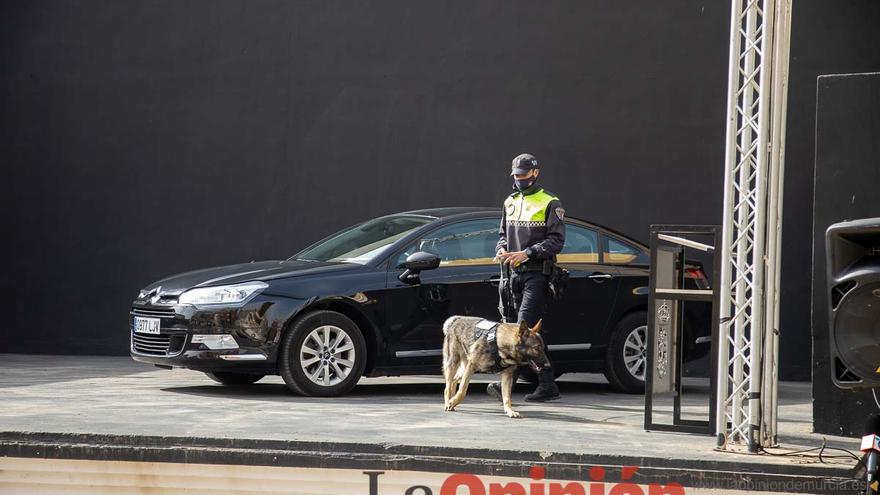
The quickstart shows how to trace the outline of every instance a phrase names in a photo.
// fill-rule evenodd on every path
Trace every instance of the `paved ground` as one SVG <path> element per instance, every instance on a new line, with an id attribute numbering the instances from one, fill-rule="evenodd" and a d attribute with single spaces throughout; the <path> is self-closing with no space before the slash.
<path id="1" fill-rule="evenodd" d="M 564 398 L 558 402 L 536 405 L 521 402 L 527 386 L 518 387 L 514 402 L 525 418 L 513 421 L 504 416 L 499 405 L 484 394 L 485 377 L 472 385 L 471 393 L 454 414 L 442 411 L 442 383 L 438 377 L 364 378 L 351 395 L 343 398 L 309 398 L 290 395 L 279 377 L 267 377 L 255 385 L 232 387 L 216 384 L 201 373 L 184 370 L 162 370 L 121 357 L 44 356 L 0 354 L 0 431 L 58 432 L 315 441 L 474 448 L 587 454 L 729 461 L 772 464 L 820 463 L 817 457 L 774 457 L 716 452 L 714 437 L 643 431 L 644 397 L 613 393 L 600 375 L 564 375 L 560 383 Z M 811 433 L 811 401 L 808 383 L 782 383 L 780 390 L 780 441 L 784 451 L 818 447 L 823 437 Z M 858 440 L 827 436 L 828 446 L 857 450 Z M 834 457 L 840 452 L 826 452 L 823 466 L 839 468 L 852 460 Z M 705 388 L 693 387 L 687 390 L 705 401 Z"/>

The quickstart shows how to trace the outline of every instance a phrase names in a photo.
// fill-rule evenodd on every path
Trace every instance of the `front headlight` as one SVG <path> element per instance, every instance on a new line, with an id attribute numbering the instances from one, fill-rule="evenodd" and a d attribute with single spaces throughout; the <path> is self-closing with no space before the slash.
<path id="1" fill-rule="evenodd" d="M 269 286 L 265 283 L 256 281 L 233 285 L 198 288 L 188 290 L 179 296 L 178 303 L 198 306 L 221 305 L 235 305 L 240 304 L 251 298 L 254 294 Z"/>

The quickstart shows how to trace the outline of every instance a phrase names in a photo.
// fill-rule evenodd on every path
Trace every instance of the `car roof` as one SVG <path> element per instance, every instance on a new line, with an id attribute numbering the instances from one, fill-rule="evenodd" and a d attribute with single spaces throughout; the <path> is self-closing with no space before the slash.
<path id="1" fill-rule="evenodd" d="M 406 211 L 398 214 L 420 215 L 427 216 L 439 219 L 448 219 L 458 217 L 475 216 L 475 214 L 500 214 L 502 210 L 497 207 L 440 207 Z M 576 217 L 568 216 L 568 218 L 602 229 L 610 233 L 637 244 L 642 248 L 647 249 L 645 244 L 615 229 L 580 218 Z"/>
<path id="2" fill-rule="evenodd" d="M 437 208 L 432 208 L 413 210 L 402 212 L 399 214 L 408 214 L 428 216 L 436 218 L 442 218 L 473 213 L 486 213 L 501 212 L 500 208 L 486 207 L 441 207 Z"/>

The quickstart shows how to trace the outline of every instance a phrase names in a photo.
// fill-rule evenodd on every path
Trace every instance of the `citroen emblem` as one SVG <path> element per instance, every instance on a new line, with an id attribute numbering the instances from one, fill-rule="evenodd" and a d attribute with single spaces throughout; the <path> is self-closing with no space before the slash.
<path id="1" fill-rule="evenodd" d="M 159 286 L 153 291 L 153 295 L 150 299 L 150 303 L 154 305 L 158 303 L 160 296 L 161 286 Z"/>

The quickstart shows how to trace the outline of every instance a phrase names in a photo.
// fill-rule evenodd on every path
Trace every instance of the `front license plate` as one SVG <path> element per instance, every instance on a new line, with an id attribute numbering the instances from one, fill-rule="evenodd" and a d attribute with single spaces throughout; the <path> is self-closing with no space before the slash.
<path id="1" fill-rule="evenodd" d="M 134 317 L 134 332 L 138 333 L 159 334 L 160 332 L 160 319 L 154 318 Z"/>

